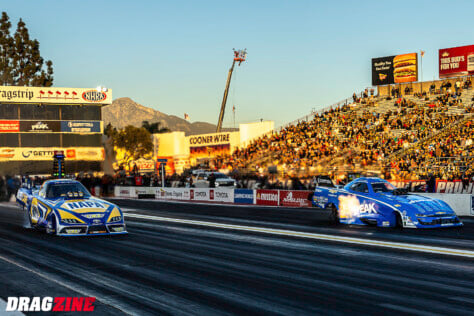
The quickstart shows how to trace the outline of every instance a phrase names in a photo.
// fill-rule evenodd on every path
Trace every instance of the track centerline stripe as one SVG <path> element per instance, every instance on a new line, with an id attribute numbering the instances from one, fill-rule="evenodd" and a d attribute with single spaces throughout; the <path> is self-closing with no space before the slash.
<path id="1" fill-rule="evenodd" d="M 318 240 L 331 241 L 379 247 L 405 250 L 445 255 L 459 256 L 469 258 L 474 258 L 474 251 L 429 246 L 418 244 L 401 243 L 360 238 L 348 237 L 333 235 L 313 233 L 295 231 L 269 228 L 228 224 L 204 221 L 182 219 L 166 217 L 146 215 L 126 212 L 124 212 L 124 217 L 146 219 L 156 221 L 168 222 L 218 228 L 233 230 L 256 232 L 277 235 L 299 237 Z"/>

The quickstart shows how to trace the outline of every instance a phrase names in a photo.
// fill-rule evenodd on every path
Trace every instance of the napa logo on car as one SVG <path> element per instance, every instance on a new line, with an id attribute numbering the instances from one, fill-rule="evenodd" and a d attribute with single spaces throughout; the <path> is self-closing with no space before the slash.
<path id="1" fill-rule="evenodd" d="M 107 97 L 106 93 L 101 91 L 94 90 L 91 90 L 83 92 L 82 97 L 85 101 L 94 102 L 99 102 L 104 101 Z"/>
<path id="2" fill-rule="evenodd" d="M 106 207 L 102 204 L 98 202 L 94 201 L 73 201 L 71 202 L 67 202 L 64 206 L 70 210 L 88 209 L 93 208 L 105 209 Z"/>

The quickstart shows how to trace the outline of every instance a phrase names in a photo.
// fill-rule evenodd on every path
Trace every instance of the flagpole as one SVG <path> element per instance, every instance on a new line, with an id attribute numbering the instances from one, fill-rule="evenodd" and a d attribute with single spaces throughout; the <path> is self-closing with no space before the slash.
<path id="1" fill-rule="evenodd" d="M 420 79 L 421 85 L 421 94 L 423 94 L 423 79 L 422 64 L 424 52 L 421 50 L 420 49 L 421 60 L 420 67 L 420 71 L 421 81 Z"/>

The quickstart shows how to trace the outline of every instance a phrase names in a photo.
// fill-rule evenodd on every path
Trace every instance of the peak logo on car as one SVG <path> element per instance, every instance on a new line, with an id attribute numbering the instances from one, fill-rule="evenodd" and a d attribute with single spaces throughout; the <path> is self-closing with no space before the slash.
<path id="1" fill-rule="evenodd" d="M 82 97 L 85 101 L 93 102 L 97 102 L 104 101 L 107 97 L 106 93 L 105 93 L 101 91 L 94 90 L 91 90 L 83 92 Z"/>

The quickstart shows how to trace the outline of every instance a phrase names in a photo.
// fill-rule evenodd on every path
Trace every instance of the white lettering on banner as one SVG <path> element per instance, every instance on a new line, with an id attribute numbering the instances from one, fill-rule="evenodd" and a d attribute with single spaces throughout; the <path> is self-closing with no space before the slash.
<path id="1" fill-rule="evenodd" d="M 235 196 L 236 199 L 253 199 L 253 194 L 240 193 L 236 193 Z"/>
<path id="2" fill-rule="evenodd" d="M 298 203 L 302 204 L 306 203 L 306 199 L 300 198 L 294 198 L 292 192 L 289 192 L 287 196 L 283 199 L 284 202 L 293 203 Z"/>
<path id="3" fill-rule="evenodd" d="M 261 193 L 259 199 L 267 201 L 278 201 L 278 196 L 277 194 L 269 193 Z"/>

